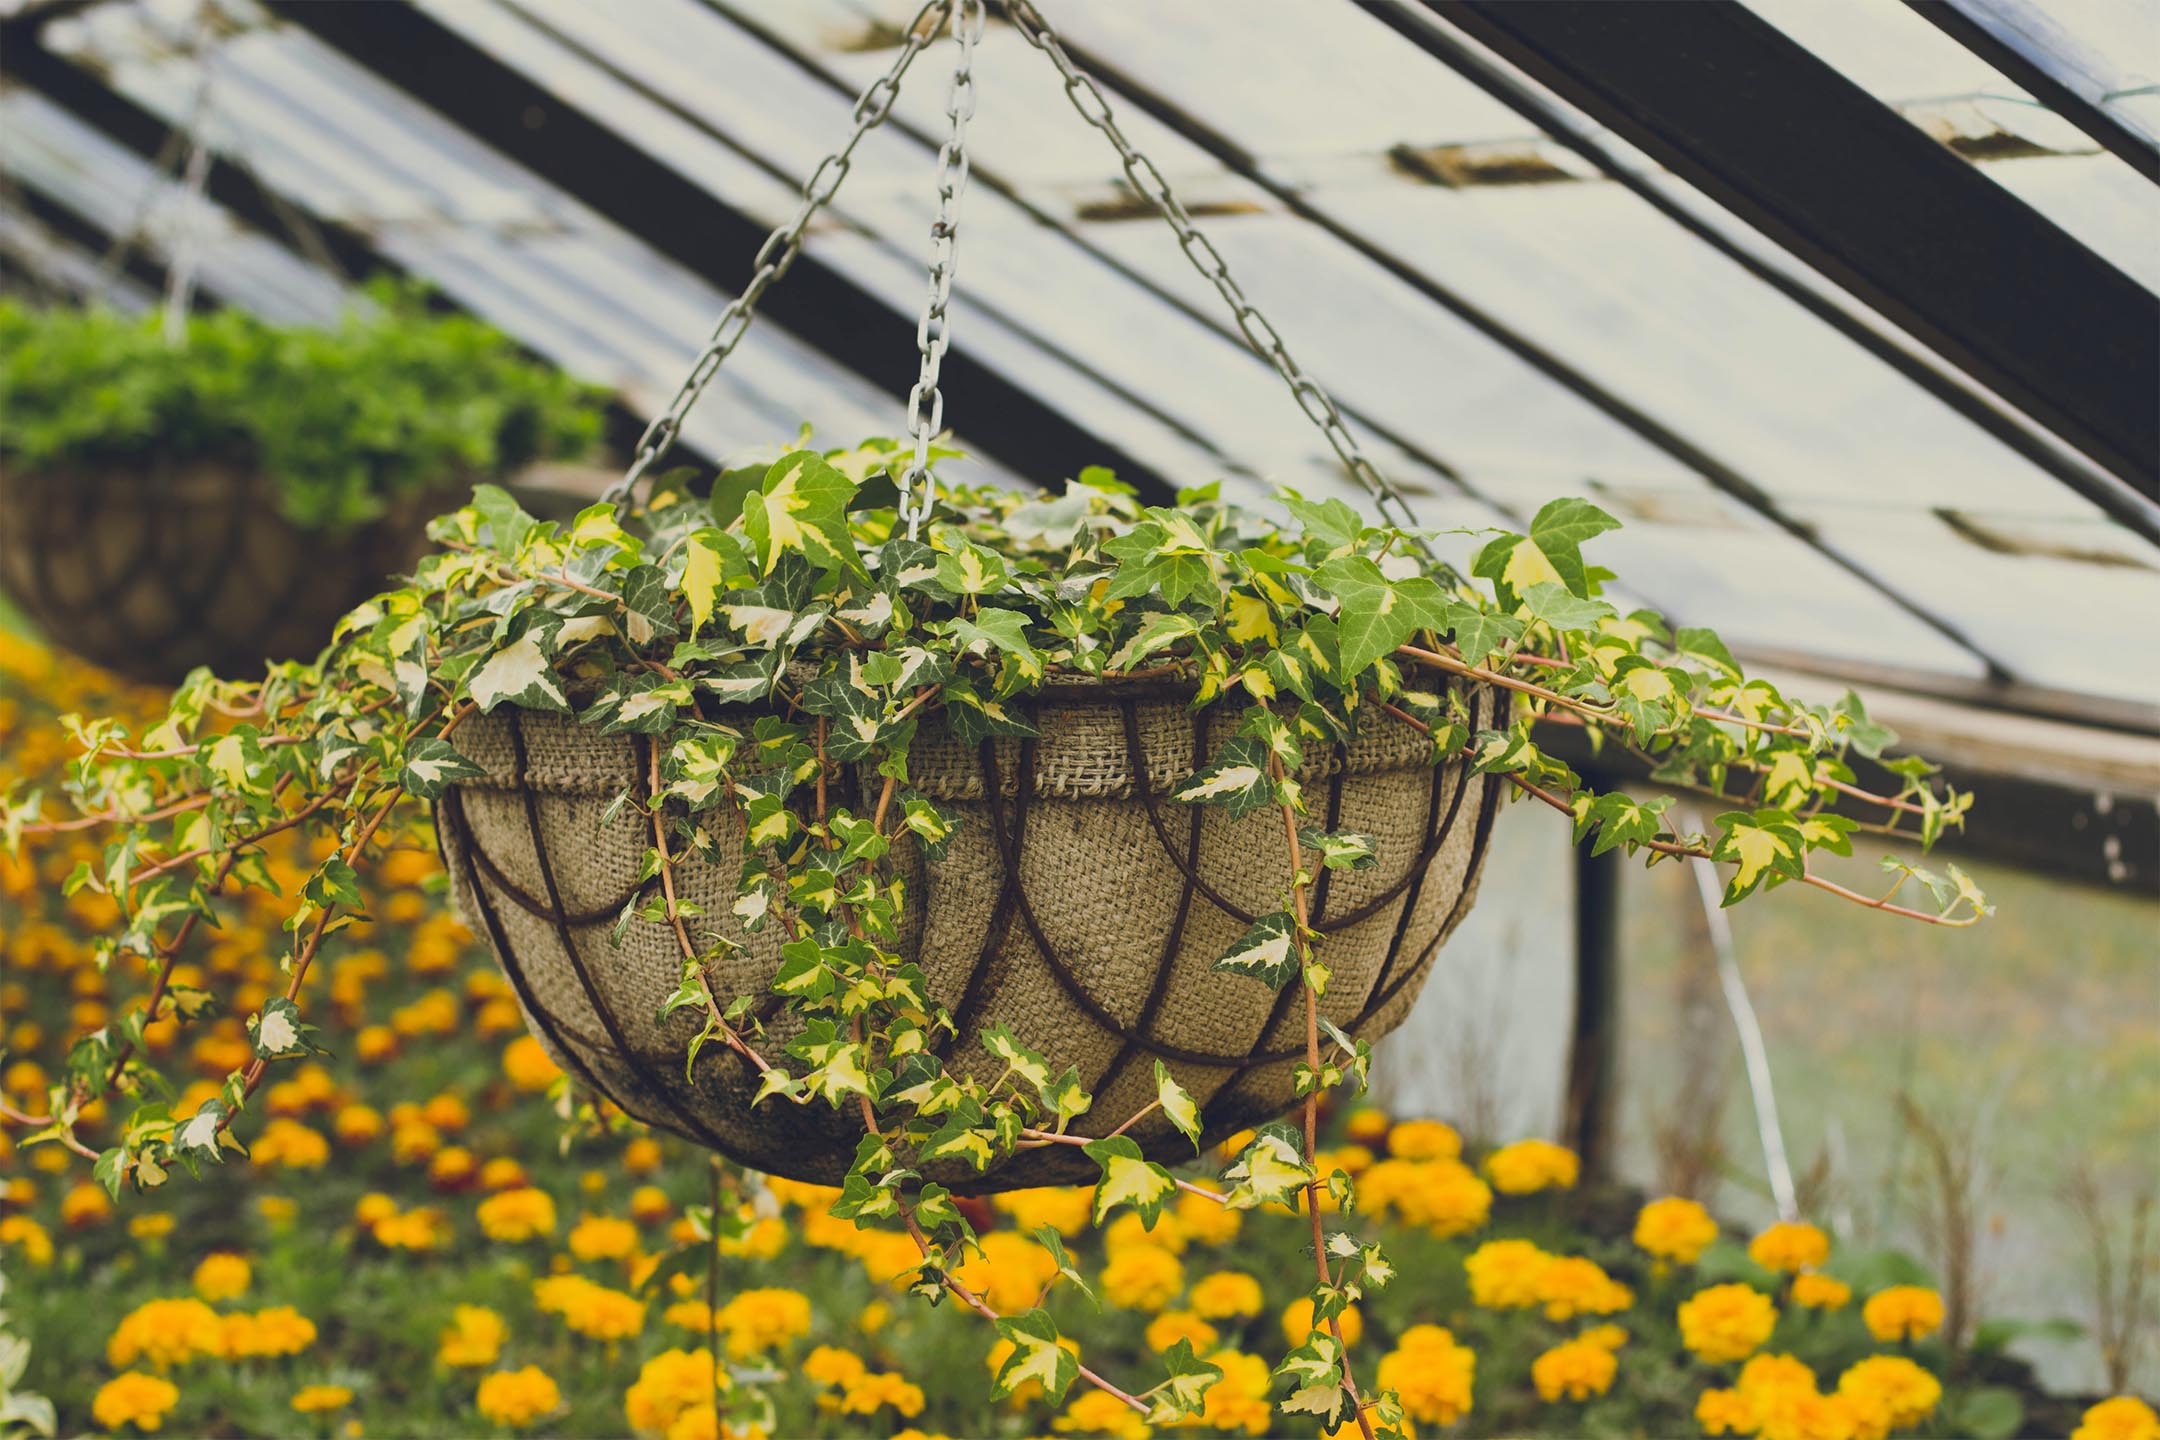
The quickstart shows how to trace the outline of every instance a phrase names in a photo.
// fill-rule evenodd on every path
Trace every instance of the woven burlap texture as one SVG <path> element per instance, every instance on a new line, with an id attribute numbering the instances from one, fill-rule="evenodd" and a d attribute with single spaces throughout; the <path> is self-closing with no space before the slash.
<path id="1" fill-rule="evenodd" d="M 136 679 L 171 684 L 200 664 L 234 677 L 259 671 L 265 661 L 312 657 L 325 645 L 339 616 L 383 589 L 417 558 L 431 499 L 400 503 L 395 514 L 336 537 L 297 531 L 276 511 L 268 479 L 252 468 L 207 461 L 12 473 L 4 477 L 7 517 L 0 529 L 0 584 L 57 644 L 99 665 Z"/>
<path id="2" fill-rule="evenodd" d="M 936 865 L 904 843 L 893 854 L 907 887 L 910 928 L 901 945 L 961 1027 L 946 1063 L 989 1079 L 1002 1068 L 980 1046 L 982 1031 L 1001 1024 L 1060 1066 L 1073 1065 L 1097 1102 L 1075 1131 L 1102 1134 L 1154 1099 L 1158 1057 L 1201 1105 L 1209 1141 L 1287 1110 L 1305 1033 L 1302 1003 L 1211 967 L 1252 920 L 1283 904 L 1288 855 L 1280 813 L 1269 809 L 1234 822 L 1221 807 L 1177 804 L 1167 793 L 1236 731 L 1237 706 L 1195 712 L 1176 694 L 1098 699 L 1069 693 L 1034 708 L 1040 739 L 964 747 L 931 720 L 910 752 L 910 781 L 960 816 L 960 830 Z M 681 975 L 681 948 L 669 927 L 639 922 L 611 941 L 653 834 L 636 805 L 606 814 L 621 794 L 646 795 L 650 742 L 635 736 L 602 737 L 562 716 L 506 711 L 466 722 L 456 743 L 487 775 L 458 786 L 438 809 L 438 829 L 460 912 L 495 948 L 542 1043 L 562 1068 L 594 1084 L 630 1114 L 766 1171 L 816 1183 L 838 1183 L 861 1133 L 852 1111 L 774 1101 L 751 1107 L 757 1077 L 747 1060 L 709 1044 L 686 1081 L 683 1057 L 701 1022 L 687 1014 L 654 1020 Z M 1322 1013 L 1366 1040 L 1387 1033 L 1409 1012 L 1440 945 L 1470 905 L 1497 795 L 1491 779 L 1430 762 L 1423 735 L 1385 721 L 1341 748 L 1315 747 L 1301 776 L 1315 820 L 1376 837 L 1380 861 L 1368 870 L 1325 872 L 1312 901 L 1331 978 Z M 677 866 L 677 895 L 744 948 L 712 976 L 719 995 L 767 996 L 780 936 L 743 934 L 730 915 L 742 859 L 733 824 L 714 824 L 715 852 Z M 934 1172 L 962 1193 L 1088 1180 L 1094 1164 L 1067 1146 L 1025 1151 L 988 1174 Z M 1128 1132 L 1156 1159 L 1190 1157 L 1193 1147 L 1156 1114 Z M 774 1006 L 763 1053 L 775 1064 L 794 1029 Z M 1469 693 L 1480 724 L 1496 723 L 1497 700 L 1483 689 Z M 866 809 L 860 776 L 847 776 L 844 799 Z M 1008 884 L 1006 855 L 1017 856 L 1018 884 Z"/>

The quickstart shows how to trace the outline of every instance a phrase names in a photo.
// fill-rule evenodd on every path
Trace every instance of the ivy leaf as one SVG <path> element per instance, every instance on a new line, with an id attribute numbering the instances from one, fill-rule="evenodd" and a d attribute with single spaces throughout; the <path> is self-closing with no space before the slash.
<path id="1" fill-rule="evenodd" d="M 1111 671 L 1129 671 L 1142 659 L 1178 641 L 1199 634 L 1200 626 L 1193 616 L 1180 611 L 1151 613 L 1134 634 L 1108 663 Z"/>
<path id="2" fill-rule="evenodd" d="M 940 556 L 936 565 L 937 581 L 944 589 L 956 595 L 975 595 L 994 594 L 1005 588 L 1010 578 L 1010 572 L 1004 560 L 995 552 L 961 539 L 954 549 Z"/>
<path id="3" fill-rule="evenodd" d="M 1039 1089 L 1048 1085 L 1052 1077 L 1052 1067 L 1044 1057 L 1020 1043 L 1007 1026 L 997 1025 L 985 1032 L 982 1039 L 985 1049 L 1006 1063 L 1011 1071 L 1032 1086 Z"/>
<path id="4" fill-rule="evenodd" d="M 1301 846 L 1317 855 L 1323 865 L 1330 869 L 1357 871 L 1370 868 L 1377 863 L 1377 841 L 1371 836 L 1349 831 L 1325 833 L 1314 827 L 1300 827 L 1299 836 Z"/>
<path id="5" fill-rule="evenodd" d="M 1504 534 L 1485 545 L 1473 563 L 1473 575 L 1493 581 L 1505 600 L 1510 595 L 1519 596 L 1538 583 L 1557 582 L 1578 596 L 1588 596 L 1589 580 L 1580 557 L 1580 544 L 1600 533 L 1620 527 L 1620 522 L 1588 501 L 1566 497 L 1548 503 L 1534 516 L 1528 536 Z"/>
<path id="6" fill-rule="evenodd" d="M 1598 620 L 1616 616 L 1615 608 L 1603 600 L 1579 598 L 1565 585 L 1548 581 L 1531 584 L 1521 592 L 1523 606 L 1533 618 L 1544 623 L 1556 631 L 1580 631 L 1593 627 Z"/>
<path id="7" fill-rule="evenodd" d="M 1577 819 L 1576 840 L 1581 840 L 1594 825 L 1598 834 L 1591 853 L 1600 856 L 1617 846 L 1626 845 L 1631 855 L 1641 845 L 1656 838 L 1663 830 L 1663 814 L 1672 803 L 1673 797 L 1664 794 L 1643 802 L 1622 791 L 1598 796 L 1587 804 Z"/>
<path id="8" fill-rule="evenodd" d="M 1520 619 L 1506 613 L 1487 611 L 1458 601 L 1448 609 L 1448 625 L 1452 633 L 1452 641 L 1466 662 L 1474 666 L 1482 666 L 1493 653 L 1510 644 L 1522 635 L 1527 627 Z"/>
<path id="9" fill-rule="evenodd" d="M 1330 553 L 1338 552 L 1354 545 L 1365 528 L 1363 519 L 1356 510 L 1342 500 L 1333 498 L 1320 502 L 1310 501 L 1289 490 L 1279 496 L 1280 502 L 1304 529 L 1308 541 L 1317 541 Z"/>
<path id="10" fill-rule="evenodd" d="M 407 745 L 405 762 L 399 773 L 399 782 L 408 794 L 420 799 L 432 801 L 451 785 L 460 781 L 484 777 L 487 773 L 485 769 L 462 756 L 448 740 L 430 736 L 413 740 Z"/>
<path id="11" fill-rule="evenodd" d="M 1046 1224 L 1035 1228 L 1033 1234 L 1036 1239 L 1052 1257 L 1057 1267 L 1057 1275 L 1073 1284 L 1098 1308 L 1100 1303 L 1080 1272 L 1077 1263 L 1065 1248 L 1062 1238 L 1054 1227 Z"/>
<path id="12" fill-rule="evenodd" d="M 685 541 L 685 561 L 682 579 L 682 588 L 692 619 L 691 635 L 694 640 L 704 624 L 711 617 L 717 597 L 723 588 L 722 537 L 719 531 L 707 527 L 693 532 Z"/>
<path id="13" fill-rule="evenodd" d="M 1028 617 L 1020 612 L 987 606 L 978 611 L 973 620 L 955 619 L 947 622 L 944 632 L 970 653 L 980 654 L 992 649 L 1014 656 L 1031 672 L 1039 674 L 1042 668 L 1040 657 L 1027 640 Z"/>
<path id="14" fill-rule="evenodd" d="M 1274 801 L 1274 788 L 1268 772 L 1266 747 L 1260 740 L 1241 735 L 1224 743 L 1208 765 L 1188 776 L 1172 790 L 1170 798 L 1183 803 L 1223 804 L 1234 820 Z"/>
<path id="15" fill-rule="evenodd" d="M 1163 1355 L 1169 1377 L 1146 1396 L 1153 1402 L 1147 1419 L 1149 1424 L 1161 1426 L 1172 1425 L 1203 1414 L 1207 1392 L 1222 1378 L 1221 1367 L 1196 1358 L 1190 1339 L 1180 1338 Z"/>
<path id="16" fill-rule="evenodd" d="M 1212 965 L 1210 969 L 1249 977 L 1274 990 L 1278 990 L 1298 975 L 1299 963 L 1296 943 L 1297 921 L 1288 910 L 1279 910 L 1262 916 Z"/>
<path id="17" fill-rule="evenodd" d="M 1788 812 L 1765 808 L 1754 812 L 1728 812 L 1716 818 L 1720 833 L 1712 857 L 1738 866 L 1722 902 L 1727 907 L 1746 897 L 1766 880 L 1801 879 L 1805 872 L 1803 856 L 1807 843 Z"/>
<path id="18" fill-rule="evenodd" d="M 1389 581 L 1373 560 L 1363 556 L 1343 556 L 1328 561 L 1316 570 L 1313 578 L 1340 601 L 1341 608 L 1336 620 L 1342 679 L 1355 678 L 1382 656 L 1390 655 L 1420 630 L 1447 628 L 1450 616 L 1446 595 L 1430 578 L 1418 577 L 1398 583 Z"/>
<path id="19" fill-rule="evenodd" d="M 569 714 L 570 706 L 553 673 L 549 659 L 540 649 L 537 632 L 529 631 L 493 654 L 467 681 L 468 692 L 482 713 L 490 713 L 506 702 L 525 709 Z"/>
<path id="20" fill-rule="evenodd" d="M 257 1056 L 264 1059 L 276 1059 L 308 1054 L 318 1049 L 307 1040 L 316 1028 L 301 1021 L 298 1005 L 284 996 L 273 996 L 265 1001 L 259 1014 L 248 1018 L 248 1029 Z"/>
<path id="21" fill-rule="evenodd" d="M 1312 1180 L 1312 1172 L 1303 1161 L 1300 1136 L 1279 1122 L 1262 1127 L 1223 1175 L 1231 1184 L 1226 1203 L 1230 1209 L 1249 1209 L 1272 1203 L 1291 1204 L 1296 1193 Z"/>
<path id="22" fill-rule="evenodd" d="M 1192 1141 L 1197 1153 L 1201 1131 L 1200 1115 L 1197 1104 L 1175 1079 L 1163 1061 L 1158 1058 L 1155 1062 L 1155 1069 L 1158 1101 L 1166 1118 Z"/>
<path id="23" fill-rule="evenodd" d="M 754 545 L 764 572 L 770 575 L 785 552 L 798 552 L 829 569 L 846 571 L 868 583 L 847 525 L 846 507 L 859 487 L 815 452 L 795 451 L 780 458 L 769 470 L 762 488 L 744 496 L 743 517 L 745 531 Z"/>
<path id="24" fill-rule="evenodd" d="M 998 1396 L 1009 1395 L 1030 1380 L 1039 1383 L 1052 1403 L 1059 1403 L 1078 1376 L 1079 1362 L 1076 1356 L 1059 1343 L 1057 1327 L 1046 1311 L 1038 1307 L 1018 1316 L 1002 1316 L 995 1321 L 997 1332 L 1013 1346 L 1012 1352 L 998 1372 L 994 1384 Z"/>
<path id="25" fill-rule="evenodd" d="M 1118 1135 L 1088 1142 L 1083 1151 L 1101 1167 L 1101 1179 L 1094 1194 L 1093 1221 L 1099 1228 L 1118 1205 L 1129 1205 L 1140 1215 L 1145 1228 L 1152 1229 L 1166 1200 L 1176 1192 L 1176 1182 L 1164 1167 L 1145 1160 L 1138 1144 L 1128 1136 Z"/>

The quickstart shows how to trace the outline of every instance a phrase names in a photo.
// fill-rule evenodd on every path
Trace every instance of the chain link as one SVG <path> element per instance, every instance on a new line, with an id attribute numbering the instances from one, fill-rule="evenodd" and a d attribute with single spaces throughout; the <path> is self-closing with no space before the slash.
<path id="1" fill-rule="evenodd" d="M 825 157 L 803 185 L 797 210 L 789 221 L 771 232 L 755 256 L 753 276 L 719 318 L 707 342 L 666 409 L 649 423 L 639 440 L 633 460 L 624 476 L 603 493 L 603 500 L 617 504 L 629 498 L 638 481 L 671 449 L 687 416 L 715 374 L 752 325 L 756 307 L 768 288 L 784 276 L 801 250 L 804 234 L 811 220 L 832 200 L 851 169 L 854 152 L 866 134 L 888 118 L 907 69 L 939 32 L 956 3 L 966 4 L 969 0 L 926 0 L 907 28 L 906 39 L 891 65 L 858 96 L 852 111 L 853 129 L 843 146 Z"/>
<path id="2" fill-rule="evenodd" d="M 908 427 L 914 442 L 914 459 L 898 482 L 900 516 L 912 541 L 934 505 L 933 483 L 929 470 L 930 442 L 943 428 L 943 397 L 939 387 L 941 363 L 948 346 L 950 293 L 957 265 L 957 241 L 961 207 L 970 172 L 965 133 L 977 105 L 971 64 L 987 20 L 985 0 L 959 0 L 951 22 L 958 51 L 946 108 L 950 131 L 937 156 L 937 214 L 931 229 L 927 292 L 916 335 L 920 361 L 919 377 L 908 399 Z"/>
<path id="3" fill-rule="evenodd" d="M 1269 362 L 1290 388 L 1301 409 L 1319 429 L 1354 480 L 1371 495 L 1385 517 L 1392 508 L 1394 523 L 1407 528 L 1416 523 L 1406 502 L 1361 449 L 1329 394 L 1297 364 L 1274 327 L 1239 287 L 1223 257 L 1199 229 L 1154 162 L 1135 148 L 1114 119 L 1109 101 L 1092 77 L 1081 71 L 1032 0 L 1003 0 L 1008 16 L 1029 44 L 1045 53 L 1062 76 L 1067 97 L 1084 120 L 1111 141 L 1131 187 L 1156 207 L 1177 235 L 1180 247 L 1198 272 L 1212 284 L 1229 307 L 1241 334 L 1254 351 Z"/>

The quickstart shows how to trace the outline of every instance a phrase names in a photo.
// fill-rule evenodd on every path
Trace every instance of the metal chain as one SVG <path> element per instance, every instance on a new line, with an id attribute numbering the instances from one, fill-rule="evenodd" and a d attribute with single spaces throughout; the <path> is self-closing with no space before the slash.
<path id="1" fill-rule="evenodd" d="M 603 494 L 603 500 L 619 503 L 629 497 L 638 481 L 670 450 L 689 411 L 752 324 L 756 306 L 766 290 L 786 273 L 800 252 L 807 225 L 835 195 L 851 169 L 853 152 L 866 134 L 888 118 L 905 72 L 941 29 L 957 0 L 926 0 L 909 24 L 903 45 L 890 67 L 858 96 L 853 109 L 854 128 L 843 146 L 825 157 L 803 185 L 799 206 L 792 218 L 769 235 L 755 256 L 753 277 L 723 313 L 669 406 L 646 427 L 626 474 Z"/>
<path id="2" fill-rule="evenodd" d="M 934 496 L 928 461 L 932 439 L 942 429 L 943 397 L 938 385 L 949 336 L 948 309 L 957 260 L 957 241 L 961 204 L 970 174 L 965 132 L 977 106 L 971 64 L 987 19 L 985 0 L 959 0 L 952 23 L 958 51 L 946 108 L 951 128 L 937 155 L 937 216 L 932 225 L 927 294 L 916 332 L 920 361 L 919 377 L 908 399 L 908 427 L 914 442 L 914 459 L 898 481 L 899 514 L 912 541 L 933 508 Z"/>
<path id="3" fill-rule="evenodd" d="M 1108 101 L 1092 77 L 1081 71 L 1032 0 L 1002 0 L 1010 20 L 1031 45 L 1047 54 L 1063 78 L 1067 97 L 1083 119 L 1112 143 L 1133 189 L 1153 203 L 1173 229 L 1188 260 L 1220 293 L 1248 344 L 1279 373 L 1307 417 L 1319 429 L 1354 480 L 1370 494 L 1385 517 L 1392 506 L 1395 523 L 1408 529 L 1416 523 L 1407 503 L 1360 448 L 1332 398 L 1289 354 L 1278 332 L 1237 284 L 1221 254 L 1202 234 L 1156 164 L 1133 145 L 1115 121 Z"/>

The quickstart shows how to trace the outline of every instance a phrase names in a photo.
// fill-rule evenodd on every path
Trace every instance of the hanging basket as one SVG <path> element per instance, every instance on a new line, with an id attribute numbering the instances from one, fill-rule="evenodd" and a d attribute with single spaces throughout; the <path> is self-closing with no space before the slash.
<path id="1" fill-rule="evenodd" d="M 1211 967 L 1258 915 L 1280 908 L 1289 877 L 1281 816 L 1270 809 L 1233 822 L 1220 807 L 1176 804 L 1167 793 L 1236 731 L 1239 706 L 1191 709 L 1191 688 L 1101 684 L 1047 689 L 1031 715 L 1041 738 L 964 747 L 931 720 L 909 752 L 910 781 L 962 819 L 944 859 L 931 865 L 905 842 L 892 853 L 909 895 L 901 946 L 958 1026 L 944 1053 L 955 1071 L 996 1078 L 981 1032 L 1001 1024 L 1059 1066 L 1074 1065 L 1096 1102 L 1074 1130 L 1094 1136 L 1153 1100 L 1158 1057 L 1201 1105 L 1208 1141 L 1280 1114 L 1294 1103 L 1293 1066 L 1306 1055 L 1300 986 L 1275 991 Z M 758 1078 L 746 1058 L 708 1044 L 687 1081 L 684 1056 L 701 1023 L 682 1012 L 657 1025 L 654 1016 L 681 978 L 680 948 L 668 926 L 631 924 L 617 947 L 609 934 L 636 895 L 651 822 L 618 796 L 648 794 L 649 740 L 635 735 L 604 737 L 566 717 L 504 710 L 461 727 L 458 749 L 488 773 L 446 792 L 436 818 L 457 904 L 512 979 L 533 1032 L 562 1069 L 597 1088 L 630 1115 L 766 1171 L 813 1183 L 840 1183 L 861 1133 L 855 1108 L 751 1101 Z M 1311 911 L 1332 974 L 1322 1011 L 1349 1032 L 1373 1040 L 1409 1013 L 1438 949 L 1470 906 L 1498 798 L 1496 783 L 1455 763 L 1434 767 L 1424 735 L 1390 723 L 1309 762 L 1302 779 L 1331 830 L 1356 830 L 1379 840 L 1379 863 L 1363 871 L 1323 871 Z M 742 856 L 725 823 L 711 826 L 720 853 L 676 867 L 677 896 L 748 947 L 711 977 L 717 996 L 758 995 L 775 1065 L 793 1023 L 768 989 L 779 962 L 777 924 L 756 937 L 735 931 L 731 914 Z M 958 1192 L 982 1192 L 1091 1180 L 1097 1167 L 1072 1146 L 1023 1150 L 989 1173 L 931 1171 Z M 1151 1157 L 1175 1162 L 1191 1145 L 1155 1113 L 1129 1131 Z M 1480 726 L 1498 723 L 1498 701 L 1482 688 L 1466 695 Z M 866 811 L 876 777 L 846 776 L 849 803 Z"/>
<path id="2" fill-rule="evenodd" d="M 331 535 L 300 531 L 277 511 L 267 475 L 232 461 L 206 460 L 137 466 L 107 465 L 6 475 L 6 521 L 0 528 L 0 585 L 53 642 L 92 662 L 135 680 L 173 684 L 200 664 L 230 675 L 258 670 L 264 661 L 311 657 L 327 642 L 337 618 L 384 587 L 386 576 L 410 567 L 419 552 L 432 496 L 401 500 L 392 513 L 349 532 Z"/>

